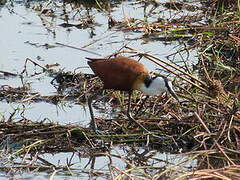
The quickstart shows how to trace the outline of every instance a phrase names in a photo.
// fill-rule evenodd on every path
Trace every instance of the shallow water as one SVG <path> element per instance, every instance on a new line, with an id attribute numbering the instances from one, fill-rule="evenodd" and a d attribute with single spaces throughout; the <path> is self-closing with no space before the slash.
<path id="1" fill-rule="evenodd" d="M 170 168 L 181 171 L 185 171 L 192 170 L 192 168 L 196 166 L 197 160 L 188 161 L 189 156 L 178 155 L 167 153 L 161 153 L 154 150 L 148 150 L 144 147 L 124 146 L 120 146 L 112 147 L 110 151 L 103 153 L 99 152 L 98 154 L 92 155 L 88 152 L 86 152 L 79 150 L 79 153 L 64 153 L 50 154 L 46 153 L 38 156 L 46 161 L 56 167 L 50 167 L 44 172 L 38 171 L 29 173 L 25 171 L 11 174 L 0 173 L 0 178 L 12 177 L 13 178 L 33 179 L 35 180 L 48 178 L 53 175 L 54 179 L 72 179 L 70 180 L 79 179 L 95 179 L 93 178 L 102 179 L 109 179 L 110 177 L 109 173 L 111 170 L 113 174 L 119 174 L 121 170 L 128 169 L 130 163 L 133 169 L 136 165 L 136 167 L 142 167 L 142 171 L 137 169 L 131 174 L 139 174 L 140 172 L 144 172 L 144 167 L 148 166 L 151 167 L 149 173 L 153 174 L 162 169 L 162 171 L 165 169 Z M 66 169 L 69 162 L 71 165 L 71 173 L 67 170 L 61 170 L 65 167 Z M 33 162 L 26 159 L 29 157 L 25 157 L 24 163 L 29 164 Z M 37 160 L 35 164 L 41 166 L 41 161 Z M 23 160 L 19 159 L 19 163 L 23 164 Z M 100 176 L 94 176 L 94 172 Z M 169 172 L 169 176 L 171 177 L 171 172 Z M 177 175 L 173 173 L 172 175 Z"/>
<path id="2" fill-rule="evenodd" d="M 83 67 L 77 70 L 86 73 L 92 73 L 88 67 L 86 62 L 85 57 L 98 57 L 88 52 L 77 50 L 59 45 L 55 43 L 61 43 L 77 47 L 82 47 L 97 41 L 85 49 L 106 56 L 115 52 L 126 44 L 131 47 L 135 48 L 140 51 L 148 52 L 161 58 L 166 59 L 165 57 L 180 48 L 181 44 L 177 42 L 166 45 L 158 41 L 150 41 L 146 42 L 141 38 L 141 33 L 125 32 L 108 29 L 106 13 L 97 13 L 95 9 L 91 12 L 95 17 L 95 21 L 100 25 L 93 28 L 95 36 L 91 38 L 89 34 L 90 29 L 78 29 L 73 27 L 66 29 L 57 25 L 63 22 L 61 19 L 55 18 L 50 21 L 53 25 L 47 28 L 43 26 L 43 22 L 38 14 L 38 12 L 24 6 L 24 4 L 14 4 L 13 13 L 4 6 L 1 10 L 1 16 L 0 21 L 1 33 L 0 46 L 1 50 L 0 63 L 0 69 L 18 74 L 23 71 L 26 58 L 30 58 L 42 65 L 59 63 L 61 65 L 56 68 L 62 69 L 73 72 L 76 68 Z M 56 93 L 56 89 L 50 84 L 52 78 L 44 74 L 37 76 L 24 78 L 24 82 L 31 84 L 32 92 L 38 92 L 42 95 L 52 95 Z M 123 2 L 122 4 L 113 9 L 113 14 L 116 19 L 121 19 L 125 16 L 131 17 L 142 16 L 143 9 L 138 7 L 129 6 L 130 2 Z M 20 78 L 5 78 L 0 80 L 0 85 L 9 85 L 13 87 L 18 87 L 22 85 Z M 27 71 L 30 76 L 36 72 L 40 72 L 41 69 L 32 65 L 29 61 L 27 64 Z M 43 105 L 40 103 L 33 103 L 28 111 L 33 111 L 29 114 L 35 114 L 35 109 L 42 109 Z M 148 67 L 150 71 L 155 71 L 158 66 L 149 61 L 141 61 Z M 0 108 L 0 113 L 9 110 L 9 104 L 3 103 Z M 68 114 L 78 111 L 85 112 L 81 106 L 75 105 L 71 106 L 78 106 Z M 196 59 L 193 51 L 189 56 L 190 64 Z M 46 114 L 48 118 L 55 120 L 56 113 Z M 40 46 L 47 44 L 57 47 L 47 49 Z M 51 109 L 55 109 L 54 105 L 45 105 Z M 179 62 L 182 60 L 175 56 L 175 60 Z M 43 112 L 48 112 L 51 110 L 43 109 Z M 39 48 L 28 43 L 36 44 Z M 40 113 L 38 117 L 43 117 Z M 53 36 L 52 32 L 56 33 Z M 66 122 L 63 119 L 62 123 Z M 86 120 L 84 115 L 84 122 Z M 131 40 L 137 38 L 139 39 L 133 40 Z"/>
<path id="3" fill-rule="evenodd" d="M 56 18 L 40 16 L 39 12 L 25 6 L 27 4 L 14 2 L 12 7 L 11 2 L 0 8 L 0 24 L 1 30 L 0 47 L 1 51 L 0 62 L 0 70 L 8 71 L 19 74 L 23 71 L 26 58 L 30 58 L 42 65 L 59 63 L 56 69 L 62 69 L 73 72 L 78 67 L 82 67 L 80 70 L 85 73 L 91 73 L 91 71 L 87 66 L 85 57 L 100 57 L 94 54 L 95 52 L 104 57 L 109 55 L 120 49 L 123 45 L 127 45 L 141 51 L 148 52 L 161 58 L 166 60 L 166 56 L 175 52 L 183 46 L 180 42 L 165 43 L 142 38 L 142 33 L 134 32 L 125 32 L 113 29 L 109 29 L 107 23 L 108 20 L 106 12 L 100 12 L 93 8 L 90 12 L 94 17 L 97 24 L 94 28 L 78 29 L 76 27 L 64 28 L 58 25 L 64 22 L 61 18 L 57 17 Z M 52 122 L 57 122 L 61 124 L 78 124 L 82 126 L 88 126 L 90 119 L 88 108 L 84 105 L 78 105 L 67 102 L 63 105 L 56 105 L 43 102 L 22 104 L 17 102 L 9 103 L 2 101 L 0 104 L 0 114 L 2 120 L 7 120 L 15 108 L 19 108 L 18 112 L 14 117 L 14 121 L 19 120 L 23 112 L 25 117 L 33 121 L 37 121 L 48 120 Z M 24 77 L 24 82 L 31 84 L 31 91 L 40 93 L 42 95 L 52 95 L 57 93 L 56 89 L 50 84 L 52 78 L 43 74 L 31 77 Z M 112 16 L 117 20 L 121 20 L 125 17 L 136 17 L 140 19 L 144 19 L 143 7 L 139 4 L 132 6 L 132 2 L 123 2 L 112 8 Z M 13 177 L 27 179 L 45 179 L 49 177 L 52 171 L 48 173 L 43 172 L 39 173 L 20 173 L 17 175 L 10 175 L 3 172 L 0 177 L 3 178 Z M 60 153 L 53 155 L 47 154 L 40 155 L 57 166 L 61 165 L 66 166 L 66 159 L 71 157 L 72 153 Z M 165 167 L 167 163 L 176 164 L 179 159 L 184 159 L 184 156 L 159 153 L 155 151 L 156 155 L 154 157 L 163 161 L 158 165 Z M 0 85 L 9 85 L 13 87 L 23 86 L 20 77 L 0 77 Z M 89 160 L 89 157 L 80 158 L 74 155 L 74 162 L 77 168 L 82 170 Z M 104 169 L 109 163 L 106 157 L 99 157 L 96 161 L 95 169 Z M 28 76 L 42 70 L 28 62 L 27 66 Z M 61 43 L 77 47 L 86 47 L 86 49 L 94 53 L 91 53 L 62 46 L 55 43 Z M 128 155 L 122 146 L 112 148 L 112 151 L 122 156 Z M 71 177 L 57 172 L 53 179 L 79 179 L 79 177 Z M 155 71 L 158 66 L 149 61 L 143 60 L 142 62 L 148 67 L 150 71 Z M 114 159 L 114 165 L 121 169 L 125 169 L 126 164 L 119 159 Z M 193 64 L 196 60 L 194 50 L 189 55 L 186 63 Z M 149 20 L 160 17 L 170 17 L 171 12 L 162 11 L 162 12 Z M 173 60 L 177 63 L 182 63 L 182 58 L 177 54 Z M 87 15 L 84 8 L 79 14 L 83 16 Z M 70 23 L 78 23 L 77 18 L 72 18 Z M 100 116 L 104 115 L 102 112 L 95 111 L 95 115 Z M 81 178 L 90 178 L 86 172 Z M 51 48 L 46 48 L 45 44 L 55 46 Z M 154 164 L 155 160 L 151 159 L 150 162 Z M 184 59 L 188 55 L 182 54 Z M 136 150 L 140 153 L 143 149 Z"/>

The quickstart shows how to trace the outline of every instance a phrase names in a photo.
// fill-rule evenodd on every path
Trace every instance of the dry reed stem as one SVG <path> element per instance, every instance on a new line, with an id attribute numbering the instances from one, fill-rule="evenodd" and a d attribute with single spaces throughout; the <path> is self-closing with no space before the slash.
<path id="1" fill-rule="evenodd" d="M 229 157 L 221 147 L 218 142 L 214 139 L 214 145 L 215 143 L 217 147 L 223 155 L 225 158 L 226 156 L 226 158 L 232 165 L 236 165 Z M 210 136 L 211 132 L 210 131 L 204 122 L 200 117 L 198 113 L 196 112 L 194 112 L 194 113 L 196 117 L 200 122 L 203 126 L 204 128 L 207 132 L 207 134 L 208 132 Z"/>
<path id="2" fill-rule="evenodd" d="M 165 65 L 167 65 L 173 68 L 178 71 L 179 71 L 190 78 L 195 80 L 205 86 L 206 86 L 206 84 L 194 76 L 188 73 L 176 66 L 166 61 L 156 57 L 150 54 L 142 52 L 139 52 L 139 51 L 127 46 L 125 46 L 126 48 L 130 50 L 131 51 L 126 51 L 124 50 L 120 53 L 129 53 L 140 54 L 145 57 L 147 58 L 156 64 L 160 66 L 164 69 L 180 78 L 198 88 L 205 92 L 209 92 L 206 89 L 193 82 L 179 74 L 173 71 L 167 67 Z M 166 64 L 164 65 L 160 64 L 159 62 Z M 158 62 L 156 61 L 160 61 Z"/>
<path id="3" fill-rule="evenodd" d="M 90 53 L 91 54 L 98 55 L 96 56 L 101 56 L 102 58 L 102 55 L 98 53 L 88 50 L 84 48 L 76 47 L 69 45 L 64 44 L 62 43 L 56 42 L 57 45 L 59 45 L 70 48 L 79 50 Z"/>
<path id="4" fill-rule="evenodd" d="M 203 169 L 185 173 L 174 179 L 175 180 L 179 180 L 187 178 L 189 180 L 207 179 L 213 179 L 215 178 L 223 180 L 236 180 L 240 179 L 240 175 L 239 168 L 240 170 L 240 165 L 232 165 L 230 166 L 226 166 L 222 168 L 216 169 Z"/>

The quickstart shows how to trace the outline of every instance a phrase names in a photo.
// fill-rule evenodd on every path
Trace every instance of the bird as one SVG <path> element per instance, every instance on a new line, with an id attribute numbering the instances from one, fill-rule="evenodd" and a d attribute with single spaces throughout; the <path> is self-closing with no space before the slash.
<path id="1" fill-rule="evenodd" d="M 96 76 L 100 78 L 103 83 L 103 89 L 109 89 L 123 91 L 128 91 L 128 100 L 127 117 L 132 120 L 140 126 L 146 130 L 142 125 L 134 120 L 130 113 L 131 107 L 131 96 L 133 91 L 136 90 L 140 91 L 144 94 L 148 96 L 152 96 L 160 94 L 164 92 L 169 92 L 173 97 L 179 101 L 175 92 L 173 88 L 172 82 L 166 77 L 162 75 L 160 76 L 152 76 L 146 67 L 141 63 L 133 59 L 127 57 L 121 56 L 110 58 L 85 58 L 88 60 L 88 64 Z M 94 119 L 94 117 L 91 118 Z"/>

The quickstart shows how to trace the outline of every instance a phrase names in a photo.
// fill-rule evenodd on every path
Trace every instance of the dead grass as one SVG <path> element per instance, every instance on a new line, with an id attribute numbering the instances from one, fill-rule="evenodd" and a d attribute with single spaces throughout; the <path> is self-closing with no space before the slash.
<path id="1" fill-rule="evenodd" d="M 168 96 L 151 97 L 141 108 L 143 98 L 139 93 L 135 93 L 132 105 L 135 118 L 151 133 L 143 133 L 142 129 L 126 120 L 123 112 L 125 108 L 127 96 L 123 93 L 119 94 L 101 90 L 102 85 L 98 78 L 91 75 L 72 72 L 55 72 L 51 66 L 44 66 L 30 59 L 26 59 L 25 68 L 19 76 L 27 75 L 27 63 L 31 63 L 40 68 L 42 72 L 55 77 L 52 82 L 59 94 L 50 96 L 42 96 L 38 93 L 34 93 L 26 86 L 16 88 L 8 86 L 2 86 L 0 90 L 0 99 L 18 103 L 42 101 L 52 102 L 56 104 L 64 100 L 68 100 L 77 103 L 86 103 L 86 95 L 98 91 L 95 106 L 100 102 L 107 103 L 119 111 L 117 118 L 113 119 L 96 118 L 99 126 L 105 134 L 96 134 L 90 129 L 77 126 L 62 126 L 57 124 L 40 122 L 35 123 L 24 120 L 17 122 L 11 122 L 11 118 L 0 124 L 2 143 L 3 149 L 9 146 L 9 141 L 4 141 L 9 138 L 13 142 L 19 141 L 25 144 L 11 155 L 18 155 L 36 152 L 62 152 L 75 151 L 77 147 L 85 145 L 88 149 L 97 150 L 101 147 L 95 140 L 101 140 L 107 149 L 109 144 L 138 143 L 145 143 L 160 151 L 183 152 L 195 155 L 198 160 L 197 167 L 192 171 L 180 171 L 170 168 L 158 170 L 151 177 L 148 173 L 135 175 L 129 173 L 141 170 L 158 169 L 154 167 L 132 167 L 123 172 L 116 168 L 119 173 L 116 179 L 143 177 L 156 179 L 164 177 L 168 177 L 168 173 L 175 170 L 177 175 L 175 179 L 239 179 L 240 135 L 240 96 L 239 89 L 240 77 L 239 41 L 240 36 L 239 27 L 239 13 L 237 8 L 237 1 L 215 1 L 206 2 L 202 7 L 193 7 L 206 13 L 189 16 L 183 16 L 169 20 L 144 21 L 137 19 L 126 18 L 121 22 L 115 21 L 113 17 L 109 15 L 110 22 L 109 27 L 124 31 L 143 32 L 139 38 L 164 41 L 178 40 L 187 44 L 191 39 L 195 44 L 187 46 L 179 51 L 170 55 L 171 56 L 180 52 L 188 52 L 192 49 L 197 49 L 199 53 L 199 61 L 197 65 L 197 72 L 192 70 L 169 63 L 149 53 L 141 52 L 128 46 L 123 47 L 111 55 L 131 55 L 149 60 L 157 64 L 167 72 L 175 75 L 176 79 L 174 83 L 178 90 L 178 95 L 181 99 L 181 105 Z M 192 8 L 188 4 L 170 2 L 163 5 L 168 9 L 177 10 Z M 141 1 L 140 3 L 149 3 L 152 8 L 149 13 L 153 13 L 161 4 L 154 1 Z M 10 72 L 0 71 L 4 75 L 17 75 Z M 204 20 L 204 24 L 195 24 L 200 20 Z"/>

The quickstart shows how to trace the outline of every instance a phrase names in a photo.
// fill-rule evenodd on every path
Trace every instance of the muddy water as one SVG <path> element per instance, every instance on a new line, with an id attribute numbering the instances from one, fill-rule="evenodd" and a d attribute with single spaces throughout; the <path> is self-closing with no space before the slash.
<path id="1" fill-rule="evenodd" d="M 0 70 L 8 71 L 14 73 L 20 74 L 24 68 L 25 58 L 30 58 L 42 65 L 59 63 L 56 69 L 63 69 L 66 71 L 74 71 L 77 67 L 81 67 L 81 71 L 85 73 L 91 73 L 86 63 L 85 57 L 93 57 L 106 56 L 115 52 L 126 44 L 141 51 L 148 52 L 166 60 L 166 56 L 175 52 L 183 46 L 180 42 L 165 43 L 143 39 L 141 33 L 125 32 L 108 28 L 108 18 L 106 12 L 100 12 L 93 8 L 90 12 L 97 24 L 93 28 L 79 29 L 75 27 L 64 28 L 60 26 L 64 21 L 58 17 L 48 17 L 39 15 L 40 12 L 27 7 L 22 3 L 8 3 L 4 6 L 0 7 Z M 19 107 L 18 113 L 14 116 L 13 120 L 18 121 L 24 112 L 24 117 L 33 121 L 40 121 L 45 119 L 62 124 L 78 124 L 82 126 L 88 126 L 90 118 L 87 106 L 72 104 L 68 102 L 63 106 L 58 106 L 44 102 L 34 103 L 8 103 L 1 100 L 0 105 L 1 120 L 7 120 L 12 112 Z M 32 92 L 37 92 L 43 95 L 51 95 L 56 94 L 56 90 L 50 83 L 53 78 L 43 74 L 31 77 L 29 76 L 23 79 L 24 83 L 29 83 Z M 144 8 L 140 5 L 131 6 L 131 2 L 123 2 L 113 7 L 112 12 L 112 16 L 117 20 L 122 20 L 126 17 L 131 17 L 144 19 Z M 75 154 L 73 160 L 77 169 L 76 173 L 78 177 L 68 176 L 63 173 L 56 174 L 54 179 L 79 179 L 79 170 L 82 169 L 87 172 L 90 168 L 87 164 L 89 157 L 80 158 Z M 155 152 L 155 157 L 148 160 L 154 164 L 154 158 L 162 161 L 159 165 L 164 166 L 169 163 L 176 164 L 178 160 L 184 159 L 186 157 Z M 66 160 L 70 158 L 73 153 L 60 153 L 55 155 L 47 154 L 41 156 L 57 166 L 66 166 Z M 53 171 L 46 173 L 21 173 L 17 175 L 11 175 L 0 172 L 0 178 L 7 178 L 11 176 L 26 179 L 47 179 Z M 8 85 L 12 87 L 17 87 L 22 86 L 22 80 L 18 77 L 8 77 L 0 76 L 0 85 Z M 94 168 L 99 169 L 107 169 L 108 163 L 107 157 L 98 157 Z M 28 62 L 27 67 L 28 74 L 30 75 L 42 70 Z M 55 43 L 61 43 L 77 47 L 84 47 L 91 52 L 82 51 L 62 46 Z M 121 159 L 117 158 L 114 161 L 114 165 L 121 169 L 125 169 L 126 165 Z M 116 147 L 111 151 L 122 156 L 128 155 L 121 147 Z M 156 71 L 157 66 L 148 61 L 141 61 L 152 71 Z M 193 52 L 189 56 L 189 65 L 195 62 L 195 53 Z M 160 16 L 165 17 L 169 17 L 172 13 L 161 12 Z M 181 62 L 182 60 L 179 55 L 176 55 L 174 61 Z M 83 178 L 90 178 L 88 172 L 80 176 Z M 78 23 L 77 19 L 71 19 L 71 23 Z M 101 112 L 95 112 L 95 116 L 102 116 Z M 82 10 L 81 15 L 86 15 L 86 11 Z M 139 154 L 143 149 L 139 148 L 138 150 Z M 182 54 L 183 58 L 188 55 Z M 99 56 L 94 54 L 98 52 Z"/>

